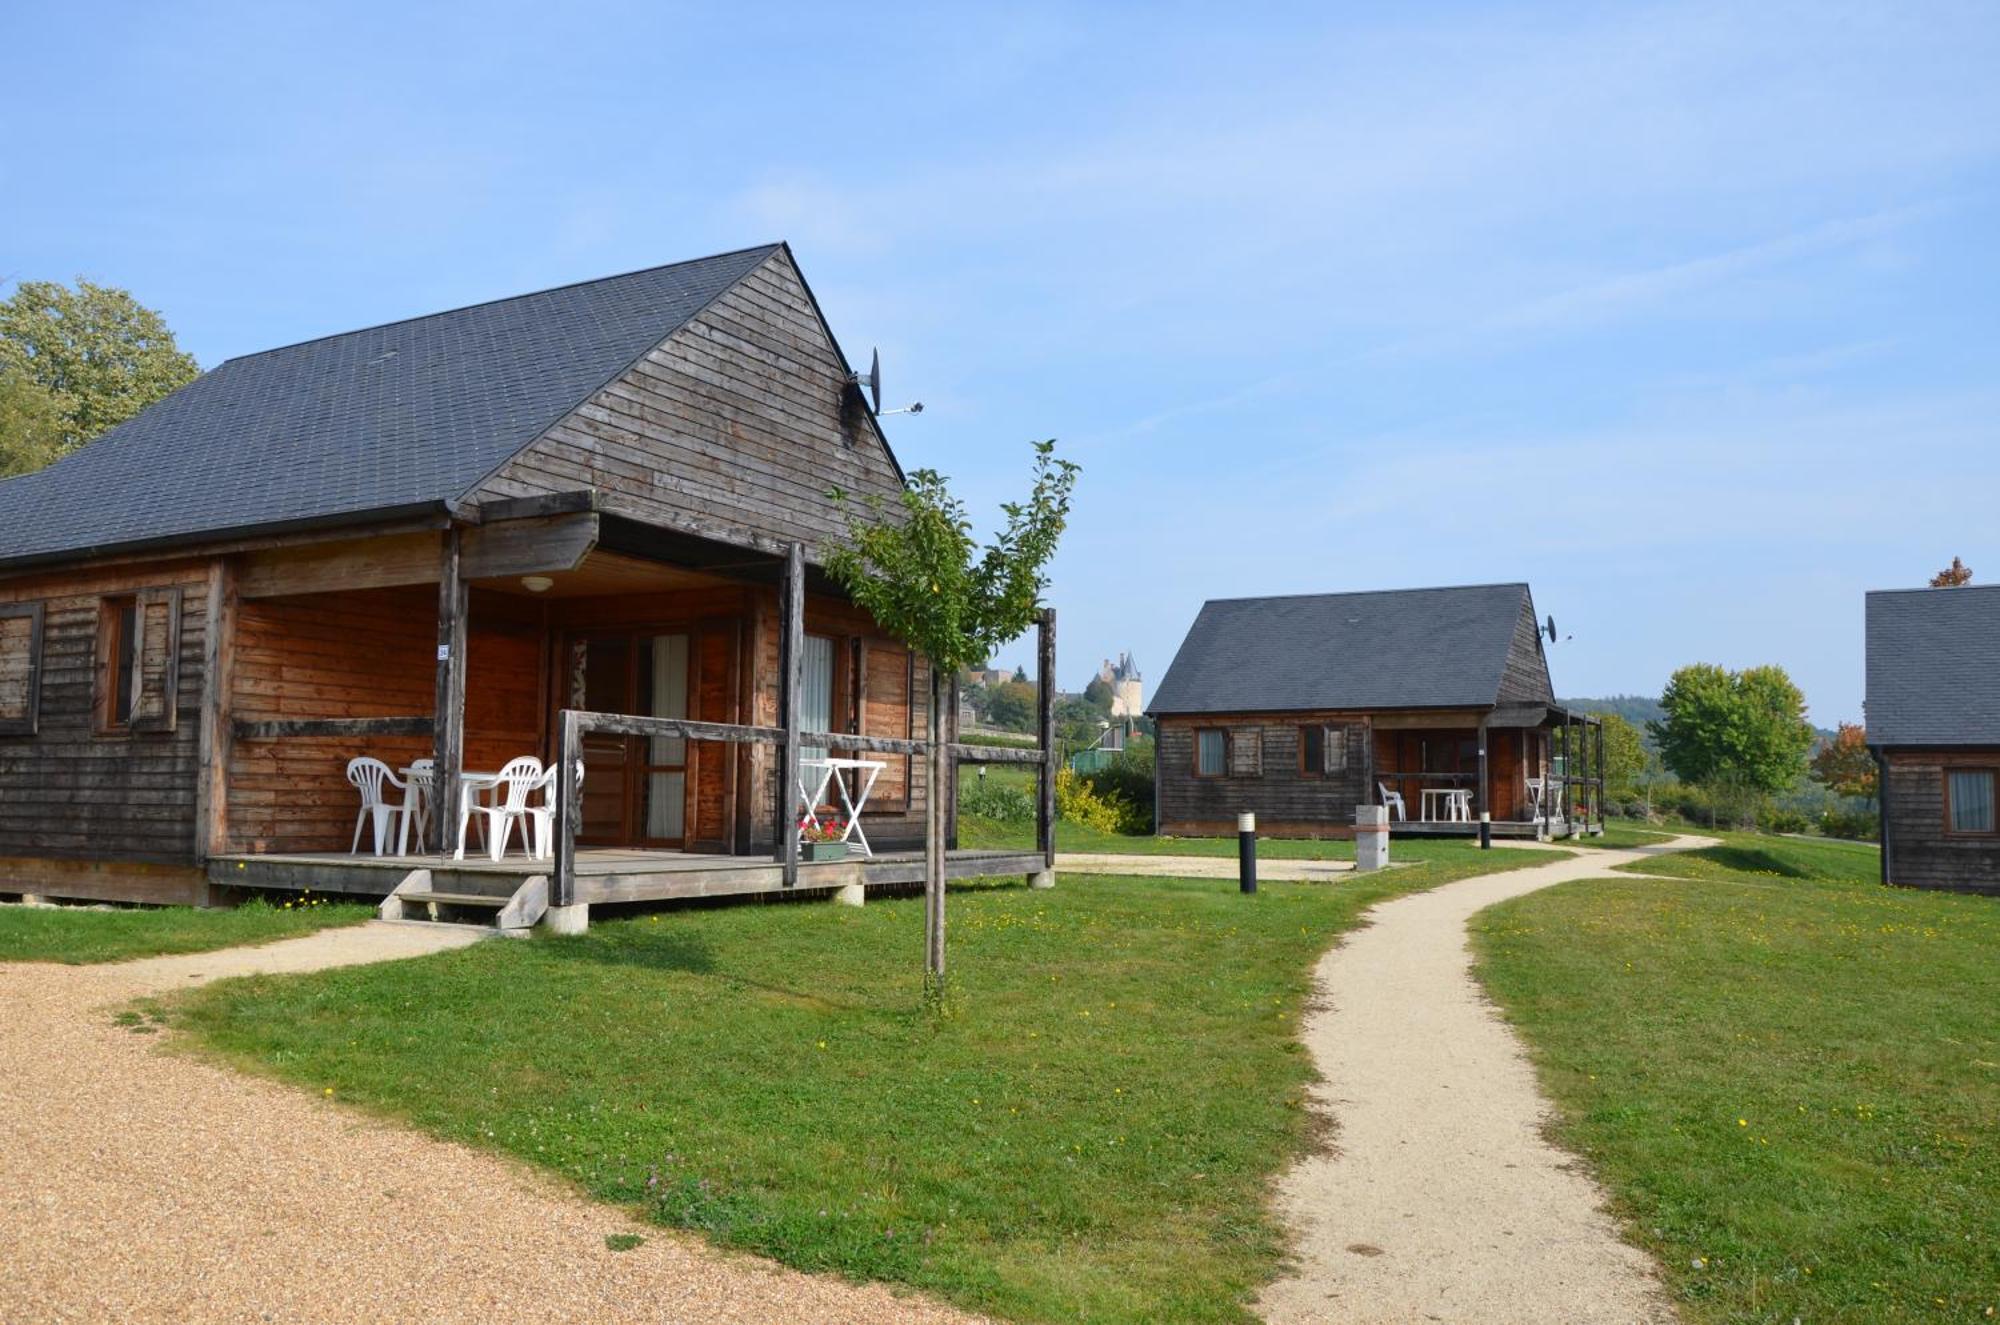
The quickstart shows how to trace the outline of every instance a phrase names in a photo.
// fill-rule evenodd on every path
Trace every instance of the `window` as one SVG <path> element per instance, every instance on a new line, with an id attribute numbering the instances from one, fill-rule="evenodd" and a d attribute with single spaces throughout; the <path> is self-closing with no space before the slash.
<path id="1" fill-rule="evenodd" d="M 1306 777 L 1316 777 L 1346 771 L 1346 731 L 1345 727 L 1313 725 L 1299 728 L 1300 774 Z"/>
<path id="2" fill-rule="evenodd" d="M 1996 773 L 1990 769 L 1949 769 L 1946 774 L 1947 820 L 1950 833 L 1988 835 L 1996 833 L 1995 790 Z"/>
<path id="3" fill-rule="evenodd" d="M 37 730 L 44 611 L 42 602 L 0 604 L 0 735 L 34 735 Z"/>
<path id="4" fill-rule="evenodd" d="M 1195 736 L 1195 774 L 1199 777 L 1219 777 L 1225 774 L 1227 764 L 1228 744 L 1227 734 L 1223 729 L 1197 729 Z"/>
<path id="5" fill-rule="evenodd" d="M 105 733 L 172 731 L 176 724 L 180 646 L 180 589 L 166 588 L 100 599 L 95 706 L 97 731 Z"/>
<path id="6" fill-rule="evenodd" d="M 134 699 L 133 686 L 136 669 L 138 623 L 136 598 L 124 597 L 101 600 L 98 641 L 99 681 L 97 701 L 99 729 L 106 731 L 124 731 L 130 727 Z"/>

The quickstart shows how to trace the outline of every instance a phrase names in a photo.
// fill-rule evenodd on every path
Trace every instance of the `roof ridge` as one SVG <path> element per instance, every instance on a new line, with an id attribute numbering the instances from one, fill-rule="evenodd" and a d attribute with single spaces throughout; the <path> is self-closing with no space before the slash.
<path id="1" fill-rule="evenodd" d="M 573 281 L 497 297 L 311 337 L 226 358 L 216 365 L 218 369 L 228 364 L 371 331 L 377 331 L 523 299 L 615 281 L 680 267 L 686 267 L 761 251 L 767 255 L 784 247 L 786 242 L 780 240 L 702 256 Z"/>
<path id="2" fill-rule="evenodd" d="M 1530 586 L 1528 581 L 1502 581 L 1472 584 L 1420 586 L 1406 588 L 1334 591 L 1316 591 L 1287 594 L 1253 595 L 1206 599 L 1204 604 L 1279 601 L 1304 599 L 1378 596 L 1419 593 L 1451 592 L 1487 589 L 1518 588 L 1528 590 Z"/>
<path id="3" fill-rule="evenodd" d="M 1927 594 L 1941 590 L 2000 590 L 2000 583 L 1985 583 L 1944 586 L 1932 585 L 1874 589 L 1865 590 L 1864 595 L 1869 596 L 1913 594 Z"/>

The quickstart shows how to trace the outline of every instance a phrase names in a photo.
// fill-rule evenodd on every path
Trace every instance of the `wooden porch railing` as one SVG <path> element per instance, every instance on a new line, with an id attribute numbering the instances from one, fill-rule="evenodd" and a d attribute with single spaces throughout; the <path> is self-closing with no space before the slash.
<path id="1" fill-rule="evenodd" d="M 583 738 L 590 733 L 780 746 L 795 740 L 795 746 L 929 757 L 934 747 L 930 741 L 830 732 L 802 731 L 790 734 L 783 728 L 565 709 L 560 712 L 560 766 L 586 773 Z M 559 783 L 551 905 L 569 905 L 574 893 L 575 841 L 581 818 L 580 781 L 575 775 Z M 940 753 L 953 764 L 1016 764 L 1037 766 L 1039 783 L 1052 789 L 1054 768 L 1051 749 L 999 747 L 943 742 Z M 797 884 L 797 846 L 795 792 L 780 783 L 774 819 L 775 858 L 786 867 L 785 885 Z M 1038 826 L 1038 849 L 1051 858 L 1053 849 L 1048 829 Z M 942 785 L 926 789 L 933 802 L 944 791 Z M 798 764 L 790 759 L 776 769 L 779 775 Z"/>

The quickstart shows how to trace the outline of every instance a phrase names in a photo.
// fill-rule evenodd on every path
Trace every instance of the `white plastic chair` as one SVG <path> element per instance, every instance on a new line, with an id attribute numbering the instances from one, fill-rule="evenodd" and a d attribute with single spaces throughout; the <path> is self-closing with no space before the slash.
<path id="1" fill-rule="evenodd" d="M 530 756 L 512 760 L 502 768 L 493 789 L 494 804 L 476 804 L 470 796 L 462 797 L 456 858 L 463 859 L 466 827 L 474 814 L 481 815 L 487 849 L 491 861 L 502 860 L 515 823 L 521 824 L 524 854 L 532 854 L 534 844 L 529 840 L 528 797 L 544 776 L 540 760 Z"/>
<path id="2" fill-rule="evenodd" d="M 377 759 L 363 756 L 349 760 L 346 771 L 347 778 L 360 794 L 361 803 L 349 854 L 358 854 L 363 827 L 372 819 L 375 855 L 386 855 L 392 832 L 407 811 L 407 806 L 384 798 L 385 787 L 407 792 L 408 784 L 397 778 L 389 766 Z"/>
<path id="3" fill-rule="evenodd" d="M 434 760 L 429 757 L 413 760 L 406 770 L 409 789 L 405 797 L 400 854 L 408 855 L 408 840 L 411 833 L 415 833 L 419 851 L 423 849 L 429 829 L 434 786 Z"/>
<path id="4" fill-rule="evenodd" d="M 532 852 L 536 859 L 554 859 L 554 818 L 557 805 L 557 780 L 559 765 L 552 764 L 529 790 L 542 792 L 543 800 L 527 806 Z M 580 795 L 584 777 L 584 764 L 580 759 L 575 768 L 574 790 Z"/>
<path id="5" fill-rule="evenodd" d="M 1378 781 L 1378 789 L 1384 806 L 1393 812 L 1393 818 L 1407 822 L 1407 812 L 1404 799 L 1399 792 L 1393 791 L 1384 783 Z"/>

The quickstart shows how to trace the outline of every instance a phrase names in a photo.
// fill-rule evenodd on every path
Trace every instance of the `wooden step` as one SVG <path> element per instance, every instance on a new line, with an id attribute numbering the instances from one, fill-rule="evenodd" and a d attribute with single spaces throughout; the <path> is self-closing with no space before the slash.
<path id="1" fill-rule="evenodd" d="M 512 897 L 482 894 L 435 891 L 410 891 L 398 894 L 405 903 L 431 903 L 467 907 L 481 907 L 498 910 L 508 905 Z"/>

